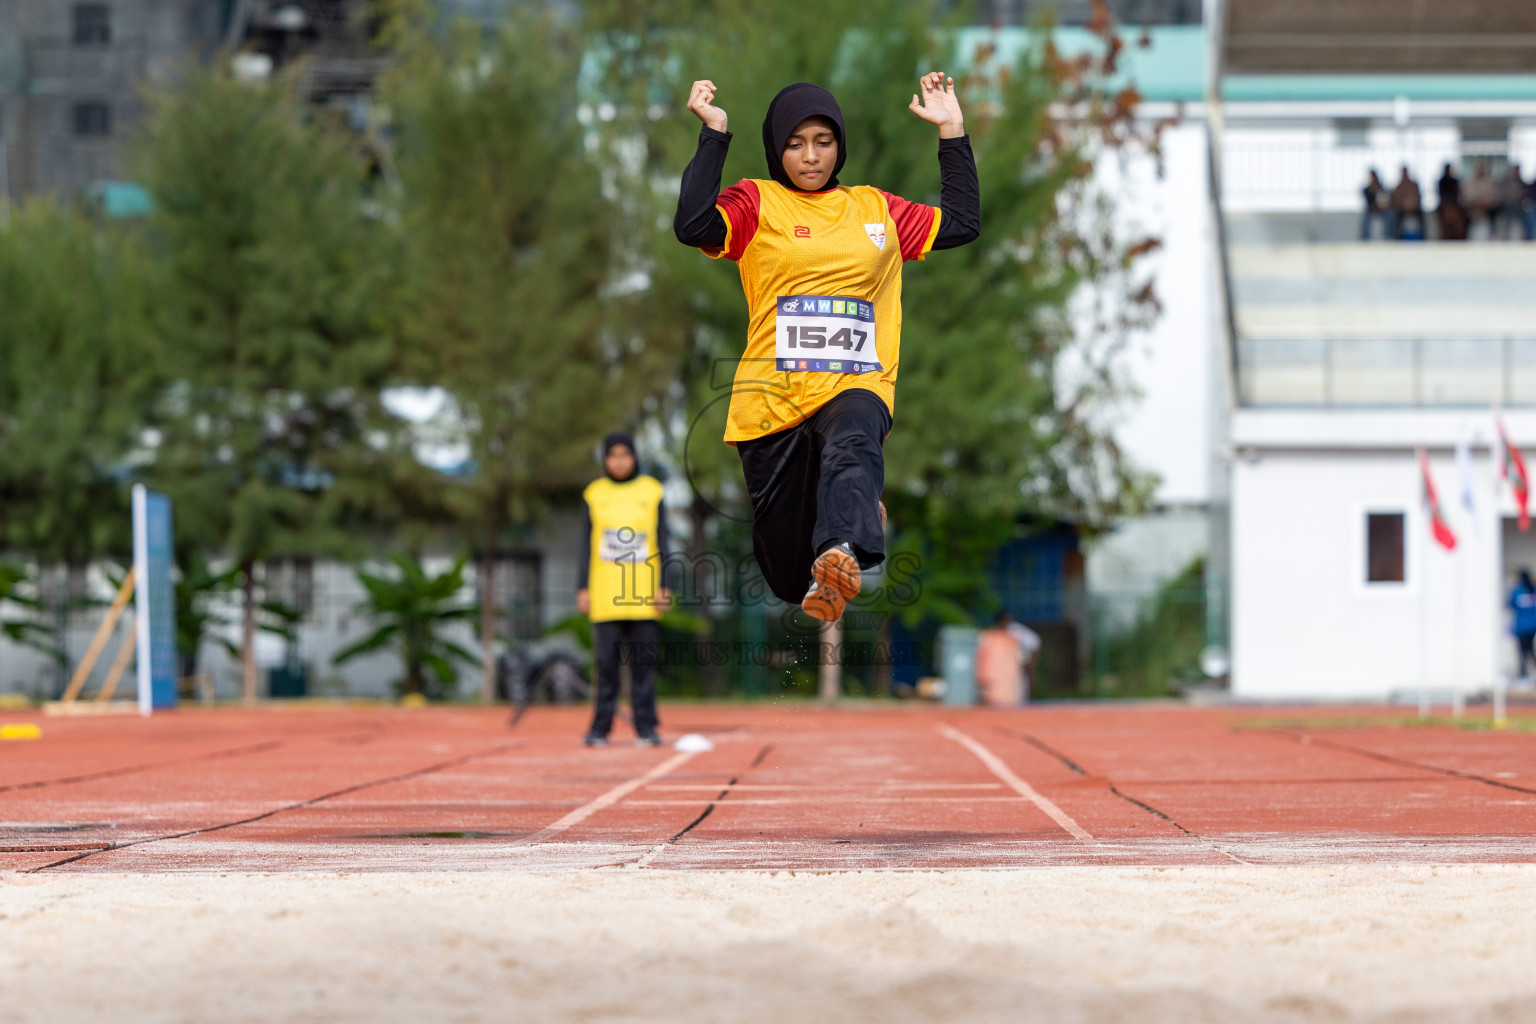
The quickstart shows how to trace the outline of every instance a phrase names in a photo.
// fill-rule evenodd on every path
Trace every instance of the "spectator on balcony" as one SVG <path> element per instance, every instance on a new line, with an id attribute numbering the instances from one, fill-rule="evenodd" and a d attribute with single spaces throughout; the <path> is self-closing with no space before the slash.
<path id="1" fill-rule="evenodd" d="M 1372 168 L 1369 172 L 1368 181 L 1363 190 L 1365 205 L 1361 226 L 1361 241 L 1370 241 L 1373 218 L 1379 218 L 1382 222 L 1384 235 L 1390 234 L 1389 217 L 1387 206 L 1387 191 L 1376 170 Z"/>
<path id="2" fill-rule="evenodd" d="M 1525 185 L 1525 194 L 1522 204 L 1523 236 L 1526 241 L 1536 240 L 1536 174 L 1533 174 L 1532 180 Z"/>
<path id="3" fill-rule="evenodd" d="M 1500 228 L 1500 237 L 1513 238 L 1517 229 L 1517 225 L 1523 225 L 1524 218 L 1523 207 L 1526 196 L 1526 189 L 1518 164 L 1511 164 L 1505 177 L 1499 182 L 1498 197 L 1498 217 Z"/>
<path id="4" fill-rule="evenodd" d="M 1464 240 L 1467 236 L 1467 220 L 1466 213 L 1460 202 L 1460 182 L 1454 172 L 1453 164 L 1447 163 L 1442 174 L 1437 183 L 1437 191 L 1438 203 L 1436 208 L 1438 237 L 1443 240 Z"/>
<path id="5" fill-rule="evenodd" d="M 1413 178 L 1407 165 L 1402 165 L 1400 182 L 1393 188 L 1390 199 L 1393 218 L 1393 237 L 1402 240 L 1422 240 L 1424 236 L 1424 224 L 1421 189 Z"/>
<path id="6" fill-rule="evenodd" d="M 1488 224 L 1489 238 L 1494 237 L 1498 202 L 1498 189 L 1488 170 L 1486 162 L 1480 162 L 1471 180 L 1467 183 L 1464 193 L 1470 225 L 1475 226 L 1480 219 Z"/>
<path id="7" fill-rule="evenodd" d="M 1521 177 L 1521 166 L 1517 164 L 1510 164 L 1510 168 L 1499 181 L 1499 238 L 1514 238 L 1518 232 L 1525 236 L 1525 182 Z"/>

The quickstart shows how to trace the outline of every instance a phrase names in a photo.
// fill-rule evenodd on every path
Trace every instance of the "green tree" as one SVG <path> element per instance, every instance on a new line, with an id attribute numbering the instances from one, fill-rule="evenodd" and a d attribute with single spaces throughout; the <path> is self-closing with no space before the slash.
<path id="1" fill-rule="evenodd" d="M 520 6 L 489 36 L 468 22 L 453 25 L 445 38 L 408 23 L 394 32 L 402 52 L 399 68 L 388 80 L 406 257 L 399 313 L 411 354 L 406 375 L 423 386 L 442 386 L 451 396 L 444 423 L 467 453 L 465 474 L 436 484 L 437 497 L 478 561 L 484 697 L 493 697 L 496 619 L 493 567 L 512 530 L 535 519 L 558 495 L 570 496 L 594 474 L 594 447 L 604 432 L 634 423 L 647 397 L 659 391 L 675 360 L 665 343 L 635 327 L 631 294 L 644 274 L 623 244 L 623 212 L 613 198 L 615 187 L 590 157 L 575 103 L 584 43 L 530 6 Z"/>
<path id="2" fill-rule="evenodd" d="M 83 567 L 97 557 L 126 555 L 129 544 L 129 497 L 126 477 L 141 448 L 143 403 L 153 384 L 143 345 L 143 293 L 134 240 L 124 232 L 93 223 L 77 209 L 45 197 L 18 208 L 0 229 L 0 549 L 28 553 L 40 566 Z"/>
<path id="3" fill-rule="evenodd" d="M 356 575 L 368 591 L 369 598 L 357 607 L 380 624 L 372 634 L 334 654 L 332 664 L 339 665 L 361 655 L 392 647 L 398 651 L 404 670 L 403 689 L 407 694 L 441 693 L 457 684 L 456 660 L 472 663 L 477 660 L 473 653 L 441 635 L 443 626 L 475 618 L 478 609 L 456 603 L 465 583 L 465 559 L 461 557 L 449 570 L 434 576 L 428 574 L 418 559 L 399 554 L 391 560 L 397 572 L 392 578 L 359 571 Z"/>
<path id="4" fill-rule="evenodd" d="M 1099 601 L 1093 657 L 1093 688 L 1096 696 L 1125 697 L 1160 697 L 1175 693 L 1178 687 L 1204 679 L 1199 657 L 1206 644 L 1205 613 L 1204 558 L 1199 556 L 1174 577 L 1160 586 L 1155 593 L 1141 598 L 1135 621 L 1114 632 L 1104 620 L 1112 609 L 1115 596 L 1123 600 L 1130 595 L 1105 595 Z"/>
<path id="5" fill-rule="evenodd" d="M 364 162 L 355 143 L 297 101 L 286 80 L 253 87 L 215 71 L 191 71 L 173 88 L 158 94 L 134 150 L 134 173 L 155 198 L 149 225 L 153 267 L 154 331 L 166 380 L 152 411 L 156 439 L 150 476 L 175 498 L 182 543 L 225 552 L 241 573 L 243 695 L 255 699 L 254 637 L 258 627 L 257 565 L 268 556 L 346 552 L 355 539 L 348 529 L 367 492 L 364 483 L 389 451 L 389 423 L 378 398 L 391 373 L 394 349 L 381 296 L 389 292 L 386 230 L 368 211 Z"/>

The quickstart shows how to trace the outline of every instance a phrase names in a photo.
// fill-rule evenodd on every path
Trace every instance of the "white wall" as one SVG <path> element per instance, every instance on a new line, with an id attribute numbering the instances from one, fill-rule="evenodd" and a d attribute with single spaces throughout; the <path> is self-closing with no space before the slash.
<path id="1" fill-rule="evenodd" d="M 1135 463 L 1162 478 L 1154 500 L 1160 504 L 1202 504 L 1210 499 L 1210 446 L 1209 376 L 1214 370 L 1211 345 L 1212 257 L 1207 185 L 1205 127 L 1200 121 L 1167 128 L 1163 136 L 1164 174 L 1159 178 L 1151 158 L 1136 159 L 1123 168 L 1106 166 L 1100 170 L 1100 182 L 1113 190 L 1124 205 L 1124 217 L 1140 230 L 1161 237 L 1164 247 L 1147 261 L 1163 311 L 1153 328 L 1132 338 L 1124 365 L 1127 377 L 1143 392 L 1116 427 L 1115 437 Z"/>
<path id="2" fill-rule="evenodd" d="M 1162 306 L 1161 316 L 1149 330 L 1131 336 L 1121 368 L 1140 394 L 1122 410 L 1112 430 L 1118 444 L 1135 465 L 1156 474 L 1160 481 L 1153 497 L 1155 510 L 1143 517 L 1121 523 L 1112 534 L 1094 543 L 1085 554 L 1089 592 L 1123 597 L 1133 593 L 1150 594 L 1208 548 L 1204 507 L 1212 499 L 1212 374 L 1221 372 L 1213 327 L 1214 258 L 1207 192 L 1206 139 L 1204 122 L 1192 121 L 1166 129 L 1163 138 L 1163 174 L 1149 156 L 1127 161 L 1105 160 L 1098 169 L 1098 184 L 1115 195 L 1128 231 L 1156 235 L 1163 247 L 1145 261 Z M 1129 615 L 1136 607 L 1125 603 Z"/>
<path id="3" fill-rule="evenodd" d="M 1085 570 L 1089 591 L 1131 588 L 1168 579 L 1178 574 L 1205 551 L 1207 514 L 1203 508 L 1191 506 L 1163 507 L 1148 516 L 1129 520 L 1119 524 L 1105 536 L 1094 541 Z"/>

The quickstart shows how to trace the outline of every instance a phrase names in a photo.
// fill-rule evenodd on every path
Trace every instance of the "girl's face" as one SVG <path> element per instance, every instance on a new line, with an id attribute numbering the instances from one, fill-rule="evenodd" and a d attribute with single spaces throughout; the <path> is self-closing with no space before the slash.
<path id="1" fill-rule="evenodd" d="M 615 444 L 606 455 L 604 460 L 605 468 L 609 475 L 617 480 L 624 480 L 635 470 L 635 457 L 633 451 L 623 444 Z"/>
<path id="2" fill-rule="evenodd" d="M 815 191 L 823 188 L 835 169 L 838 155 L 838 144 L 832 122 L 818 115 L 801 122 L 788 139 L 782 155 L 782 164 L 786 173 L 797 189 L 805 191 Z"/>

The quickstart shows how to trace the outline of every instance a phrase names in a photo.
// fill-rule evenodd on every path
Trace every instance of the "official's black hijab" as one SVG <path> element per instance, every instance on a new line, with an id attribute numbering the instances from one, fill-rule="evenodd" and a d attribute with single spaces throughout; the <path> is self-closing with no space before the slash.
<path id="1" fill-rule="evenodd" d="M 625 482 L 634 478 L 639 474 L 638 455 L 632 435 L 626 432 L 619 431 L 608 434 L 602 441 L 602 456 L 604 464 L 604 472 L 617 482 Z M 607 457 L 613 448 L 620 445 L 627 447 L 635 459 L 630 473 L 622 478 L 614 477 L 608 473 L 606 462 Z"/>
<path id="2" fill-rule="evenodd" d="M 812 117 L 824 117 L 832 122 L 838 145 L 838 153 L 834 170 L 824 185 L 815 191 L 825 191 L 838 186 L 837 176 L 845 164 L 847 145 L 843 117 L 837 101 L 828 90 L 810 83 L 798 83 L 786 87 L 778 93 L 770 104 L 763 123 L 763 136 L 770 178 L 787 188 L 799 190 L 783 168 L 783 151 L 790 136 L 801 122 Z"/>

